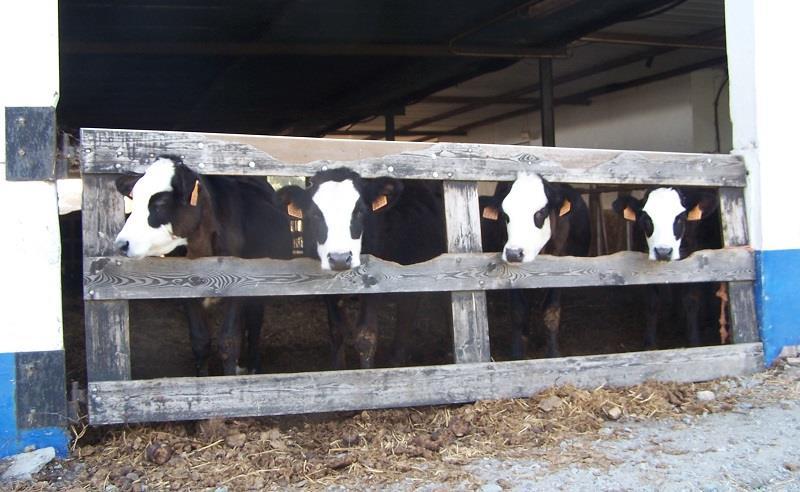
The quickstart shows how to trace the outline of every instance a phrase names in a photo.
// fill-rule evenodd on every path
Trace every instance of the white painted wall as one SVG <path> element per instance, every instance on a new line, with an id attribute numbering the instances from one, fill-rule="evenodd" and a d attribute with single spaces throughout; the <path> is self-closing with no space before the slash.
<path id="1" fill-rule="evenodd" d="M 0 244 L 0 267 L 4 280 L 0 294 L 3 304 L 0 314 L 0 352 L 63 350 L 60 269 L 61 256 L 56 188 L 54 183 L 34 182 L 6 182 L 5 177 L 5 131 L 0 136 L 0 206 L 3 210 Z M 58 99 L 58 4 L 56 0 L 31 0 L 23 2 L 0 2 L 0 65 L 5 69 L 0 85 L 0 128 L 5 128 L 4 113 L 7 106 L 55 106 Z"/>
<path id="2" fill-rule="evenodd" d="M 726 75 L 722 69 L 707 69 L 693 73 L 595 98 L 590 106 L 557 106 L 556 111 L 556 145 L 566 147 L 688 152 L 709 152 L 714 150 L 713 100 Z M 538 112 L 507 120 L 471 131 L 467 136 L 453 139 L 468 142 L 540 145 L 540 116 Z M 727 152 L 731 148 L 727 93 L 724 89 L 720 103 L 721 152 Z"/>
<path id="3" fill-rule="evenodd" d="M 795 93 L 800 79 L 800 70 L 794 61 L 796 57 L 795 43 L 793 38 L 796 21 L 800 16 L 800 3 L 796 0 L 727 0 L 725 5 L 728 40 L 727 48 L 731 78 L 731 105 L 734 151 L 744 156 L 749 172 L 747 199 L 752 244 L 758 250 L 800 249 L 800 223 L 797 219 L 797 186 L 800 179 L 800 165 L 796 156 L 798 136 L 796 122 L 800 107 Z"/>

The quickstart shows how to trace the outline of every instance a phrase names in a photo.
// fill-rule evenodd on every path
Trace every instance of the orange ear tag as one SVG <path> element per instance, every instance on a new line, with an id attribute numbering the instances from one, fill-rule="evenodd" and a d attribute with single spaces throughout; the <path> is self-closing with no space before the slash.
<path id="1" fill-rule="evenodd" d="M 301 219 L 303 218 L 303 214 L 301 209 L 297 207 L 292 203 L 287 204 L 287 211 L 288 215 L 297 219 Z"/>
<path id="2" fill-rule="evenodd" d="M 492 206 L 487 206 L 483 208 L 482 216 L 483 218 L 494 221 L 497 221 L 499 217 L 499 212 L 497 208 Z"/>
<path id="3" fill-rule="evenodd" d="M 623 218 L 629 221 L 636 221 L 636 217 L 635 213 L 630 207 L 626 207 L 623 211 Z"/>
<path id="4" fill-rule="evenodd" d="M 193 190 L 190 197 L 190 206 L 196 206 L 198 201 L 199 189 L 199 180 L 196 180 Z"/>
<path id="5" fill-rule="evenodd" d="M 378 195 L 372 203 L 372 209 L 373 211 L 377 211 L 385 207 L 388 203 L 388 199 L 386 195 Z"/>
<path id="6" fill-rule="evenodd" d="M 703 213 L 699 205 L 696 205 L 693 209 L 688 212 L 687 216 L 687 220 L 690 221 L 696 221 L 701 219 L 703 214 Z"/>
<path id="7" fill-rule="evenodd" d="M 563 216 L 569 212 L 570 212 L 571 208 L 571 203 L 570 201 L 565 199 L 563 204 L 559 212 L 559 216 Z"/>

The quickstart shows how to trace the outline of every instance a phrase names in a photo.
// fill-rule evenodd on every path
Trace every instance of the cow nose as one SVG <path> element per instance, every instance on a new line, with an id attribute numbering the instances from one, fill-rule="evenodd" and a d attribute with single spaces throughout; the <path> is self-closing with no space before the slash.
<path id="1" fill-rule="evenodd" d="M 522 248 L 506 248 L 505 251 L 506 258 L 508 262 L 522 262 L 524 254 Z"/>
<path id="2" fill-rule="evenodd" d="M 669 247 L 655 247 L 654 249 L 655 255 L 657 260 L 670 260 L 673 252 L 673 248 Z"/>
<path id="3" fill-rule="evenodd" d="M 129 241 L 125 240 L 118 240 L 116 241 L 115 242 L 115 246 L 119 252 L 123 254 L 127 254 L 129 247 Z"/>
<path id="4" fill-rule="evenodd" d="M 351 251 L 346 253 L 329 253 L 328 258 L 331 269 L 336 270 L 345 270 L 350 268 L 352 263 L 352 255 Z"/>

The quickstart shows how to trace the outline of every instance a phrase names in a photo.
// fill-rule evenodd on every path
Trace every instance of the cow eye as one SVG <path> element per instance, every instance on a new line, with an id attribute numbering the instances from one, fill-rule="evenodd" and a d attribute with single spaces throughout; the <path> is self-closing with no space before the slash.
<path id="1" fill-rule="evenodd" d="M 648 238 L 653 235 L 654 230 L 654 226 L 652 220 L 646 212 L 642 212 L 640 216 L 640 223 L 641 227 Z"/>
<path id="2" fill-rule="evenodd" d="M 540 229 L 543 227 L 545 219 L 547 218 L 547 208 L 545 207 L 537 211 L 534 215 L 534 223 L 536 227 Z"/>
<path id="3" fill-rule="evenodd" d="M 674 222 L 673 229 L 674 235 L 676 239 L 680 239 L 683 235 L 685 230 L 686 222 L 686 214 L 682 213 L 676 217 Z"/>

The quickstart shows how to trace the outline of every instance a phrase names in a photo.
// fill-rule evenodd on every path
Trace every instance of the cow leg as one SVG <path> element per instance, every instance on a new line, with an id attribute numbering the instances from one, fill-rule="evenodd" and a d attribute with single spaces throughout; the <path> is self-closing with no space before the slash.
<path id="1" fill-rule="evenodd" d="M 360 308 L 359 319 L 354 338 L 354 344 L 360 358 L 361 369 L 371 368 L 374 367 L 374 362 L 377 345 L 378 331 L 377 327 L 378 305 L 379 301 L 375 295 L 362 295 L 360 298 Z"/>
<path id="2" fill-rule="evenodd" d="M 511 311 L 511 357 L 514 359 L 524 359 L 527 347 L 530 319 L 530 298 L 527 291 L 520 289 L 513 289 L 509 291 L 509 307 Z"/>
<path id="3" fill-rule="evenodd" d="M 696 285 L 683 285 L 682 294 L 681 298 L 683 306 L 683 312 L 686 317 L 687 334 L 688 342 L 691 347 L 696 347 L 700 345 L 699 324 L 700 299 L 702 295 L 702 289 Z"/>
<path id="4" fill-rule="evenodd" d="M 263 299 L 255 299 L 243 301 L 242 312 L 242 318 L 243 332 L 246 336 L 246 358 L 242 363 L 250 374 L 259 374 L 262 370 L 260 348 L 260 343 L 264 314 L 264 304 Z"/>
<path id="5" fill-rule="evenodd" d="M 338 370 L 345 369 L 346 364 L 345 357 L 345 345 L 344 341 L 346 325 L 346 321 L 343 309 L 344 298 L 340 296 L 329 295 L 324 297 L 327 312 L 332 354 L 332 364 L 334 368 Z"/>
<path id="6" fill-rule="evenodd" d="M 236 375 L 237 371 L 237 365 L 241 349 L 241 336 L 239 318 L 241 312 L 242 302 L 240 299 L 230 298 L 225 300 L 224 307 L 224 315 L 222 325 L 219 336 L 220 342 L 220 353 L 223 365 L 223 375 Z"/>
<path id="7" fill-rule="evenodd" d="M 190 341 L 195 363 L 195 372 L 197 376 L 209 376 L 209 370 L 208 364 L 211 351 L 211 338 L 210 333 L 201 299 L 193 299 L 185 302 L 184 306 L 188 322 Z"/>
<path id="8" fill-rule="evenodd" d="M 552 358 L 560 356 L 558 341 L 558 336 L 560 328 L 561 306 L 561 289 L 549 289 L 546 294 L 544 305 L 543 315 L 544 325 L 547 333 L 546 350 L 546 357 Z"/>
<path id="9" fill-rule="evenodd" d="M 393 365 L 398 366 L 404 366 L 407 362 L 407 356 L 409 336 L 412 330 L 413 324 L 418 318 L 417 314 L 419 310 L 421 301 L 421 295 L 413 293 L 408 294 L 399 294 L 397 297 L 397 307 L 396 324 L 393 345 Z"/>
<path id="10" fill-rule="evenodd" d="M 644 339 L 644 350 L 653 350 L 657 348 L 657 327 L 661 302 L 659 288 L 655 285 L 648 285 L 646 289 L 646 305 L 645 307 L 646 323 Z"/>

